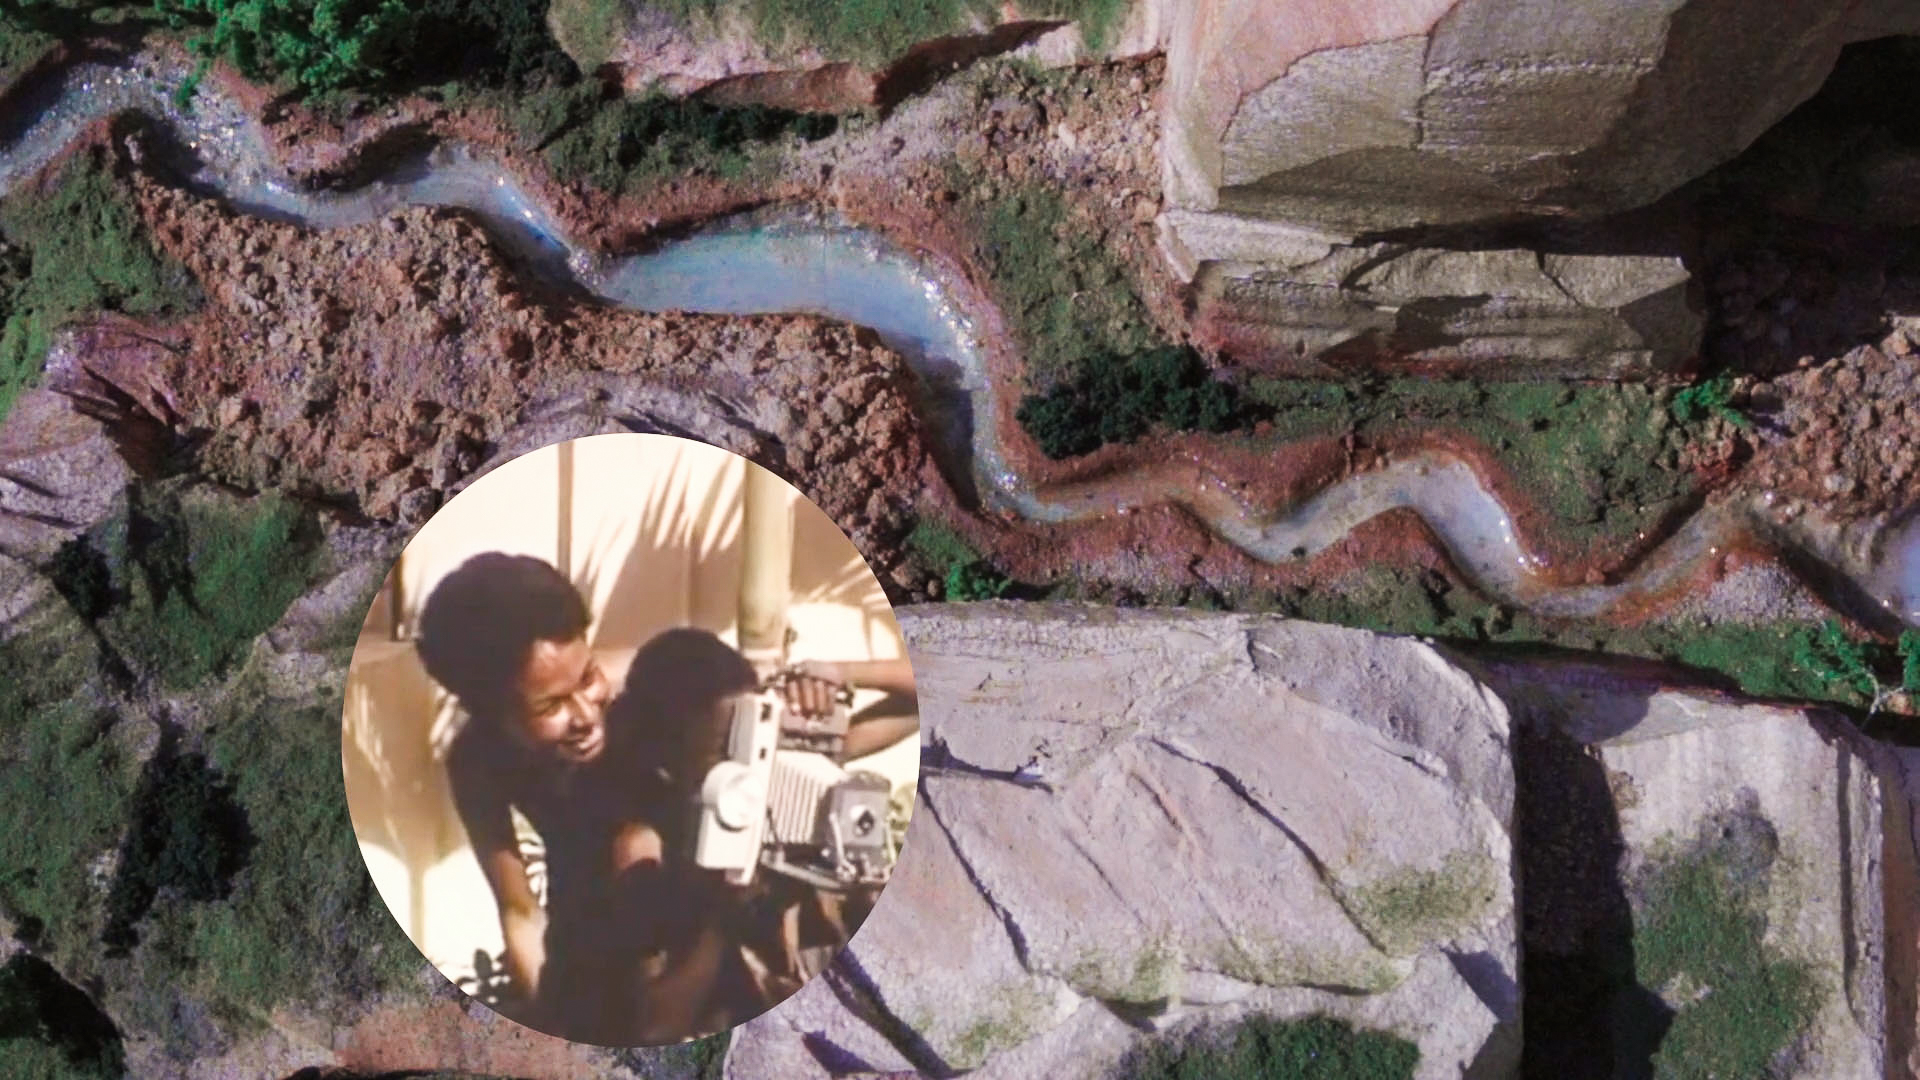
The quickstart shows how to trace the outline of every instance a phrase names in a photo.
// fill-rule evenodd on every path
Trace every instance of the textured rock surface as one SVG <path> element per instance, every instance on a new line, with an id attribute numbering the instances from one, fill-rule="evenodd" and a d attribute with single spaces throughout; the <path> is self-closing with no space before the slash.
<path id="1" fill-rule="evenodd" d="M 1419 1044 L 1421 1077 L 1555 1075 L 1639 1055 L 1691 1053 L 1708 1069 L 1758 1048 L 1794 1077 L 1911 1077 L 1916 1043 L 1915 756 L 1863 738 L 1842 717 L 1673 688 L 1655 668 L 1548 661 L 1459 661 L 1416 640 L 1247 616 L 989 604 L 901 611 L 927 710 L 923 800 L 896 880 L 845 955 L 803 995 L 740 1030 L 726 1075 L 1108 1077 L 1143 1044 L 1256 1016 L 1330 1015 Z M 1705 933 L 1739 954 L 1718 979 L 1806 976 L 1815 990 L 1771 1048 L 1765 1027 L 1722 1027 L 1705 1001 L 1756 992 L 1682 968 L 1670 976 L 1675 865 L 1710 868 Z M 1581 962 L 1622 948 L 1629 983 L 1593 989 Z M 1611 1018 L 1649 1007 L 1655 1037 Z"/>
<path id="2" fill-rule="evenodd" d="M 1848 4 L 1800 5 L 1759 14 L 1735 0 L 1660 0 L 1648 3 L 1551 5 L 1520 0 L 1340 0 L 1278 5 L 1251 0 L 1209 0 L 1187 6 L 1172 30 L 1166 166 L 1169 199 L 1178 206 L 1327 224 L 1349 232 L 1470 221 L 1520 212 L 1593 215 L 1642 205 L 1733 155 L 1816 89 L 1845 42 L 1920 21 L 1885 4 L 1865 13 Z"/>
<path id="3" fill-rule="evenodd" d="M 708 92 L 720 99 L 804 108 L 843 109 L 872 104 L 886 94 L 890 82 L 936 77 L 936 69 L 1019 48 L 1041 63 L 1063 65 L 1095 57 L 1137 57 L 1163 49 L 1178 6 L 1169 0 L 1136 0 L 1095 47 L 1079 25 L 1049 14 L 1048 5 L 1007 3 L 968 13 L 943 36 L 913 45 L 903 54 L 876 63 L 871 57 L 846 56 L 803 40 L 769 40 L 756 25 L 748 3 L 723 8 L 717 17 L 698 15 L 687 19 L 645 3 L 629 5 L 619 26 L 607 26 L 590 40 L 574 27 L 590 21 L 591 0 L 558 0 L 549 19 L 564 49 L 590 66 L 603 61 L 630 91 L 656 88 L 679 94 Z"/>
<path id="4" fill-rule="evenodd" d="M 1395 1028 L 1424 1048 L 1423 1076 L 1455 1076 L 1478 1057 L 1511 1045 L 1517 963 L 1507 824 L 1513 802 L 1502 706 L 1424 645 L 1339 629 L 1234 617 L 993 605 L 901 611 L 925 705 L 923 737 L 933 746 L 900 876 L 827 980 L 842 983 L 911 1063 L 933 1073 L 976 1068 L 979 1076 L 1100 1076 L 1149 1029 L 1178 1029 L 1255 1012 L 1286 1015 L 1331 1011 Z M 773 1060 L 761 1042 L 789 1038 L 785 1007 L 741 1031 L 729 1075 L 754 1076 L 747 1063 Z M 830 1022 L 812 1023 L 815 1039 L 859 1055 Z M 1471 985 L 1454 968 L 1463 956 L 1486 976 Z"/>
<path id="5" fill-rule="evenodd" d="M 1584 664 L 1494 663 L 1482 670 L 1514 710 L 1521 777 L 1536 793 L 1520 814 L 1527 979 L 1552 971 L 1568 982 L 1569 958 L 1599 956 L 1614 935 L 1643 980 L 1664 968 L 1671 943 L 1657 928 L 1686 918 L 1711 926 L 1716 905 L 1751 905 L 1757 956 L 1726 966 L 1714 977 L 1681 962 L 1678 976 L 1630 991 L 1656 1001 L 1666 1037 L 1654 1052 L 1675 1052 L 1668 1042 L 1710 1047 L 1715 1053 L 1774 1053 L 1785 1077 L 1911 1076 L 1913 930 L 1912 899 L 1918 889 L 1911 838 L 1913 806 L 1897 753 L 1860 735 L 1840 716 L 1663 688 L 1658 681 Z M 1751 1000 L 1752 987 L 1735 984 L 1763 963 L 1797 968 L 1811 976 L 1814 997 L 1791 1011 L 1794 1025 L 1769 1042 L 1763 1024 L 1742 1027 L 1708 1005 L 1716 992 L 1729 1000 Z M 1635 1053 L 1635 1031 L 1568 1024 L 1553 1008 L 1567 1000 L 1542 982 L 1528 997 L 1528 1039 L 1553 1039 L 1552 1052 L 1575 1053 L 1580 1045 L 1619 1057 Z M 1705 867 L 1718 892 L 1689 892 L 1658 883 L 1675 866 Z M 1741 947 L 1730 937 L 1719 948 Z"/>
<path id="6" fill-rule="evenodd" d="M 1460 251 L 1382 246 L 1331 246 L 1322 257 L 1299 263 L 1208 263 L 1199 273 L 1195 333 L 1203 340 L 1241 358 L 1303 375 L 1358 362 L 1433 370 L 1464 368 L 1492 375 L 1504 361 L 1522 365 L 1527 376 L 1626 376 L 1673 368 L 1698 354 L 1705 320 L 1688 295 L 1689 275 L 1677 257 L 1541 255 L 1527 250 Z"/>

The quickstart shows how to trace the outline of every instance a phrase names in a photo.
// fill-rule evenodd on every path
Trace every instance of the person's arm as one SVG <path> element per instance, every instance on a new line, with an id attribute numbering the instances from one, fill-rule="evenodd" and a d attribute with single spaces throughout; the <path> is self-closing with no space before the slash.
<path id="1" fill-rule="evenodd" d="M 818 715 L 832 710 L 834 694 L 842 688 L 873 689 L 911 701 L 916 699 L 915 683 L 910 663 L 906 658 L 830 662 L 824 661 L 805 661 L 793 666 L 793 677 L 787 684 L 788 703 L 803 714 Z"/>
<path id="2" fill-rule="evenodd" d="M 516 847 L 492 850 L 481 855 L 483 870 L 496 898 L 504 947 L 504 966 L 514 984 L 530 999 L 538 997 L 540 975 L 544 965 L 547 916 L 531 889 L 523 859 Z"/>
<path id="3" fill-rule="evenodd" d="M 642 985 L 639 1004 L 643 1035 L 646 1042 L 655 1045 L 678 1041 L 706 1033 L 695 1030 L 709 1003 L 720 975 L 723 960 L 732 942 L 712 919 L 704 921 L 690 946 L 671 955 L 664 970 Z"/>
<path id="4" fill-rule="evenodd" d="M 534 893 L 513 826 L 510 805 L 498 795 L 498 787 L 469 746 L 456 744 L 446 763 L 455 808 L 496 902 L 504 948 L 503 965 L 516 988 L 530 1000 L 537 997 L 545 956 L 546 914 Z"/>
<path id="5" fill-rule="evenodd" d="M 887 748 L 919 731 L 918 715 L 910 713 L 854 720 L 842 742 L 841 757 L 847 761 L 860 758 Z"/>

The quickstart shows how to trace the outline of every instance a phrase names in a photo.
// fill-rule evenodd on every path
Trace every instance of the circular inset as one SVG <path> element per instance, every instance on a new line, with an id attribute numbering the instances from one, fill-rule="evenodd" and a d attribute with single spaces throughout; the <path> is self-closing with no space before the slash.
<path id="1" fill-rule="evenodd" d="M 879 583 L 846 536 L 790 485 L 741 457 L 689 439 L 639 434 L 588 437 L 527 454 L 481 477 L 434 516 L 405 548 L 369 614 L 354 655 L 343 713 L 343 765 L 349 808 L 369 871 L 388 906 L 423 954 L 463 990 L 515 1021 L 573 1041 L 613 1046 L 662 1045 L 727 1030 L 778 1004 L 826 965 L 862 921 L 892 873 L 913 799 L 919 759 L 917 700 L 901 634 Z"/>

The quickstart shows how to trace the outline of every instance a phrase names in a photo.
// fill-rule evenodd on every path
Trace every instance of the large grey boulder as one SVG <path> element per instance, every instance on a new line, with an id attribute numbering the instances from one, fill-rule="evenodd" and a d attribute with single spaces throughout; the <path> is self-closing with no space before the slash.
<path id="1" fill-rule="evenodd" d="M 1335 1014 L 1392 1030 L 1422 1047 L 1421 1076 L 1499 1075 L 1511 1058 L 1518 1007 L 1505 709 L 1475 682 L 1424 644 L 1342 629 L 1245 617 L 1012 605 L 972 605 L 899 611 L 916 669 L 929 757 L 898 877 L 826 980 L 847 986 L 841 1008 L 861 1013 L 916 1067 L 935 1073 L 974 1070 L 981 1076 L 1103 1076 L 1149 1034 L 1261 1015 Z M 785 1004 L 738 1035 L 729 1076 L 776 1059 L 759 1041 L 791 1038 Z M 809 1021 L 813 1041 L 859 1054 L 839 1015 Z"/>
<path id="2" fill-rule="evenodd" d="M 1346 233 L 1487 220 L 1513 214 L 1598 215 L 1643 205 L 1735 155 L 1818 88 L 1846 42 L 1920 24 L 1920 14 L 1886 5 L 1812 4 L 1757 8 L 1737 0 L 1546 3 L 1539 0 L 1203 0 L 1187 6 L 1172 28 L 1165 140 L 1167 191 L 1171 205 L 1326 225 Z"/>

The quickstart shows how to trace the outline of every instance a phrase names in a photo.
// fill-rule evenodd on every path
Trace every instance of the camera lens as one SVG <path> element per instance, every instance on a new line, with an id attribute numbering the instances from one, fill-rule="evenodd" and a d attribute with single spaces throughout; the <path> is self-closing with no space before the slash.
<path id="1" fill-rule="evenodd" d="M 864 835 L 872 831 L 876 823 L 876 817 L 870 809 L 862 807 L 854 816 L 854 826 L 857 834 Z"/>

